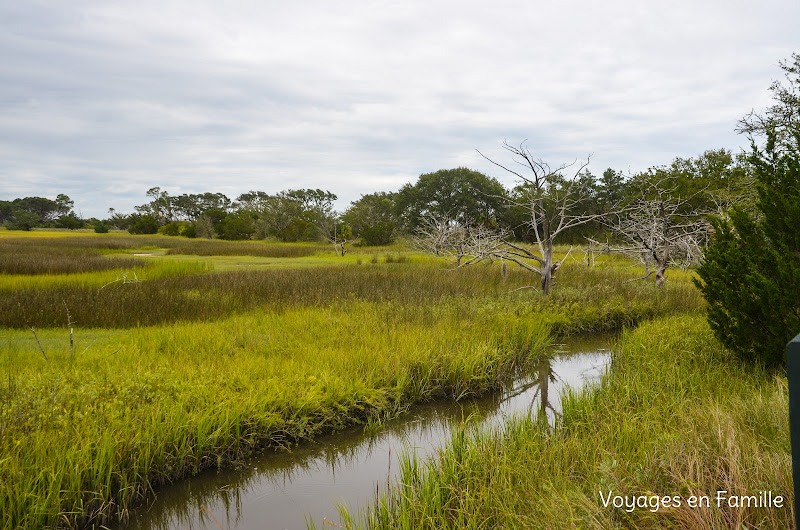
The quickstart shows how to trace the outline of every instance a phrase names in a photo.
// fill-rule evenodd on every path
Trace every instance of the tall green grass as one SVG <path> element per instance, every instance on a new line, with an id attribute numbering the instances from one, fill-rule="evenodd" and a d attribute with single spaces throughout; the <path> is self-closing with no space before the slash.
<path id="1" fill-rule="evenodd" d="M 121 517 L 133 502 L 149 497 L 156 485 L 207 467 L 237 461 L 258 448 L 281 447 L 345 425 L 398 414 L 413 402 L 441 397 L 456 398 L 498 387 L 521 365 L 540 352 L 547 337 L 546 325 L 536 317 L 491 321 L 445 303 L 428 306 L 429 315 L 422 319 L 410 312 L 396 313 L 391 305 L 354 302 L 327 308 L 299 308 L 278 313 L 259 312 L 214 323 L 192 323 L 133 330 L 91 332 L 84 340 L 78 332 L 77 355 L 70 361 L 65 331 L 43 330 L 38 334 L 50 360 L 46 362 L 29 334 L 8 331 L 6 335 L 0 387 L 0 504 L 5 528 L 52 526 L 61 519 L 77 526 Z"/>
<path id="2" fill-rule="evenodd" d="M 563 402 L 563 417 L 554 428 L 532 418 L 517 419 L 500 432 L 487 432 L 466 427 L 455 433 L 451 445 L 429 464 L 405 457 L 400 482 L 366 514 L 343 514 L 348 527 L 395 528 L 650 528 L 716 529 L 721 528 L 789 528 L 794 526 L 792 474 L 785 377 L 744 366 L 717 343 L 702 317 L 686 316 L 655 320 L 624 334 L 616 348 L 612 369 L 595 392 L 585 394 L 570 393 Z M 677 496 L 684 500 L 680 507 L 626 510 L 603 505 L 599 492 L 618 495 Z M 716 490 L 727 490 L 729 495 L 758 495 L 762 490 L 784 497 L 783 508 L 716 507 Z M 712 500 L 708 508 L 691 508 L 686 500 L 692 495 L 706 495 Z"/>
<path id="3" fill-rule="evenodd" d="M 64 288 L 87 292 L 118 285 L 128 285 L 170 277 L 205 274 L 214 270 L 213 263 L 205 261 L 187 261 L 139 259 L 133 267 L 91 272 L 60 274 L 8 275 L 0 274 L 0 298 L 13 296 L 16 291 L 18 303 L 16 306 L 23 317 L 32 311 L 18 294 L 36 293 L 36 297 L 49 296 L 49 303 L 57 303 L 58 297 Z"/>

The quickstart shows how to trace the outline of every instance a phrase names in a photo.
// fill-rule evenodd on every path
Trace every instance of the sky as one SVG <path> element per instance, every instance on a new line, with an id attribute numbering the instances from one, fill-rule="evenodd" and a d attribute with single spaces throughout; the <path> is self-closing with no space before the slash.
<path id="1" fill-rule="evenodd" d="M 524 144 L 534 156 L 553 166 L 590 159 L 589 171 L 598 176 L 608 167 L 631 174 L 720 147 L 739 153 L 749 142 L 735 131 L 737 120 L 770 104 L 769 84 L 783 77 L 778 64 L 800 50 L 800 2 L 790 0 L 560 1 L 315 1 L 117 1 L 109 0 L 31 1 L 0 0 L 0 199 L 68 194 L 83 217 L 107 217 L 109 207 L 125 213 L 148 201 L 145 192 L 156 185 L 171 194 L 221 192 L 233 198 L 252 189 L 273 193 L 286 189 L 319 188 L 335 192 L 340 211 L 367 192 L 394 191 L 424 173 L 463 166 L 483 172 L 511 187 L 515 178 L 483 159 L 477 150 L 500 163 L 512 163 L 501 143 Z"/>

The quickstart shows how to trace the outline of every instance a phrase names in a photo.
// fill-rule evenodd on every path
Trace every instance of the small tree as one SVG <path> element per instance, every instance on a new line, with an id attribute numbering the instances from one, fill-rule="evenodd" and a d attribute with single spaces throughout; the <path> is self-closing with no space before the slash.
<path id="1" fill-rule="evenodd" d="M 396 224 L 396 219 L 394 213 L 394 199 L 392 193 L 379 192 L 365 195 L 356 201 L 353 201 L 342 217 L 343 221 L 352 227 L 353 235 L 361 239 L 362 243 L 367 246 L 388 245 L 392 243 L 394 239 Z"/>
<path id="2" fill-rule="evenodd" d="M 255 223 L 253 215 L 245 210 L 233 213 L 229 213 L 218 222 L 215 226 L 215 230 L 221 239 L 232 240 L 249 240 L 255 232 Z"/>
<path id="3" fill-rule="evenodd" d="M 134 213 L 129 216 L 129 222 L 128 231 L 132 234 L 154 234 L 158 232 L 160 225 L 157 219 L 153 216 L 148 214 Z"/>

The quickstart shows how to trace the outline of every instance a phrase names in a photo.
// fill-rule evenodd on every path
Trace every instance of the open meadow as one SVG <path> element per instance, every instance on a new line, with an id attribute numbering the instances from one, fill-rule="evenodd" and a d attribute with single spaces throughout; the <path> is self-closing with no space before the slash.
<path id="1" fill-rule="evenodd" d="M 496 389 L 543 352 L 552 337 L 629 328 L 616 347 L 613 367 L 596 393 L 568 398 L 556 427 L 521 420 L 502 433 L 458 432 L 452 448 L 430 464 L 406 461 L 405 481 L 368 514 L 352 514 L 351 522 L 391 528 L 439 528 L 660 526 L 714 528 L 744 520 L 749 525 L 790 521 L 792 511 L 675 510 L 630 512 L 603 506 L 596 490 L 677 494 L 725 489 L 770 489 L 792 500 L 785 378 L 741 368 L 713 339 L 702 317 L 703 301 L 686 273 L 672 273 L 666 290 L 635 280 L 642 272 L 620 258 L 604 256 L 591 268 L 572 257 L 559 271 L 553 291 L 547 298 L 527 286 L 538 283 L 532 274 L 512 267 L 504 278 L 499 263 L 450 270 L 450 263 L 399 246 L 355 249 L 341 258 L 328 245 L 194 240 L 176 237 L 0 231 L 0 511 L 3 528 L 90 528 L 125 519 L 129 510 L 153 498 L 158 486 L 212 467 L 235 467 L 253 452 L 279 450 L 351 424 L 373 424 L 402 413 L 415 403 L 439 399 L 455 400 Z"/>

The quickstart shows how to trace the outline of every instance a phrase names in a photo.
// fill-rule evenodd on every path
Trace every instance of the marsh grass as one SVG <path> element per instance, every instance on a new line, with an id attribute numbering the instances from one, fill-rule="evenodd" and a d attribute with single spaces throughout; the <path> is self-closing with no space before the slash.
<path id="1" fill-rule="evenodd" d="M 231 270 L 206 274 L 208 266 L 187 261 L 167 265 L 168 260 L 153 260 L 152 273 L 138 275 L 147 281 L 132 284 L 116 283 L 103 288 L 99 287 L 119 276 L 120 271 L 84 282 L 48 280 L 33 281 L 0 276 L 0 287 L 8 289 L 0 299 L 0 325 L 13 328 L 60 326 L 64 321 L 63 305 L 68 306 L 82 327 L 112 327 L 125 328 L 183 321 L 209 321 L 260 308 L 311 307 L 332 305 L 352 299 L 417 306 L 420 302 L 457 297 L 492 299 L 490 305 L 499 312 L 521 307 L 534 307 L 548 314 L 554 327 L 567 334 L 617 328 L 652 316 L 701 306 L 700 295 L 688 281 L 674 281 L 668 289 L 656 290 L 652 284 L 626 281 L 630 276 L 611 269 L 567 270 L 549 298 L 530 290 L 513 291 L 530 283 L 532 274 L 513 269 L 504 282 L 498 267 L 480 266 L 455 270 L 444 268 L 440 262 L 393 259 L 390 263 L 321 265 L 312 269 L 294 268 Z"/>
<path id="2" fill-rule="evenodd" d="M 54 301 L 58 290 L 67 286 L 88 290 L 95 290 L 120 283 L 125 276 L 131 280 L 151 281 L 169 277 L 204 274 L 213 271 L 213 264 L 205 261 L 184 261 L 162 260 L 147 261 L 143 259 L 138 259 L 137 265 L 132 268 L 124 268 L 104 271 L 64 274 L 30 275 L 8 275 L 0 274 L 0 298 L 7 296 L 13 296 L 14 291 L 39 292 L 42 296 L 50 289 L 56 289 L 50 292 L 50 301 Z M 24 307 L 19 305 L 20 311 L 25 311 Z"/>
<path id="3" fill-rule="evenodd" d="M 142 267 L 141 261 L 133 257 L 111 256 L 105 256 L 96 248 L 83 248 L 56 244 L 67 240 L 66 238 L 56 239 L 32 239 L 22 238 L 16 239 L 2 238 L 0 242 L 0 274 L 31 275 L 65 274 L 108 270 L 112 269 Z"/>
<path id="4" fill-rule="evenodd" d="M 180 244 L 169 249 L 168 254 L 181 254 L 203 256 L 251 256 L 285 258 L 303 257 L 326 251 L 329 247 L 318 244 L 294 244 L 257 242 L 253 241 L 241 242 L 214 240 L 187 240 Z"/>
<path id="5" fill-rule="evenodd" d="M 107 284 L 120 270 L 54 275 L 0 275 L 0 511 L 3 529 L 90 526 L 124 518 L 129 508 L 152 497 L 157 486 L 209 467 L 233 465 L 255 451 L 289 447 L 296 442 L 352 424 L 367 424 L 367 433 L 416 402 L 434 399 L 458 399 L 496 389 L 541 353 L 552 335 L 605 330 L 702 307 L 687 279 L 678 278 L 662 292 L 645 283 L 627 281 L 636 274 L 612 265 L 585 270 L 576 263 L 563 266 L 552 296 L 544 297 L 532 290 L 513 291 L 536 281 L 530 274 L 513 268 L 504 281 L 496 264 L 451 270 L 441 261 L 400 249 L 358 250 L 334 266 L 213 272 L 207 262 L 182 255 L 151 259 L 144 282 Z M 162 249 L 188 244 L 179 238 L 68 235 L 62 248 L 124 252 L 138 248 Z M 64 304 L 75 322 L 75 356 L 70 356 Z M 34 326 L 50 361 L 45 360 L 28 326 Z M 330 259 L 316 254 L 303 260 Z M 375 264 L 363 259 L 375 255 Z"/>
<path id="6" fill-rule="evenodd" d="M 785 377 L 743 366 L 716 342 L 704 320 L 696 315 L 654 320 L 624 334 L 616 347 L 613 368 L 596 391 L 588 394 L 571 393 L 563 399 L 563 419 L 553 428 L 532 418 L 518 418 L 501 431 L 488 431 L 465 427 L 455 432 L 452 442 L 433 462 L 420 462 L 411 457 L 403 458 L 401 480 L 366 514 L 342 513 L 347 527 L 400 528 L 663 528 L 709 529 L 726 528 L 791 528 L 794 524 L 792 475 Z M 626 510 L 602 505 L 600 491 L 617 495 L 678 495 L 684 500 L 680 508 Z M 756 495 L 763 490 L 784 497 L 784 508 L 716 507 L 716 490 L 727 490 L 730 495 Z M 686 500 L 691 495 L 705 495 L 711 499 L 710 508 L 690 508 Z"/>
<path id="7" fill-rule="evenodd" d="M 429 305 L 432 324 L 409 311 L 396 314 L 392 307 L 359 301 L 328 308 L 298 308 L 280 313 L 258 312 L 213 323 L 192 323 L 133 330 L 96 332 L 91 349 L 69 361 L 65 331 L 41 330 L 41 339 L 51 361 L 44 361 L 28 333 L 7 331 L 2 369 L 7 374 L 0 386 L 0 490 L 0 512 L 6 515 L 4 528 L 51 526 L 61 518 L 79 526 L 123 515 L 133 502 L 148 497 L 156 485 L 210 466 L 225 465 L 263 447 L 284 447 L 326 431 L 395 415 L 416 401 L 474 395 L 500 386 L 526 360 L 538 355 L 546 342 L 547 330 L 541 319 L 485 321 L 480 314 L 446 303 Z M 89 338 L 77 343 L 80 350 Z"/>

